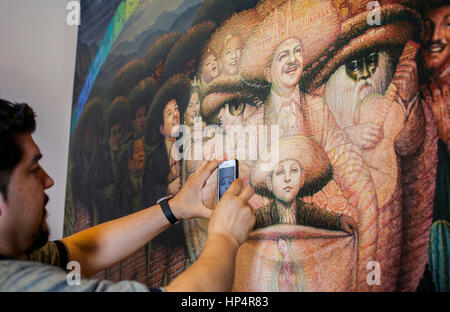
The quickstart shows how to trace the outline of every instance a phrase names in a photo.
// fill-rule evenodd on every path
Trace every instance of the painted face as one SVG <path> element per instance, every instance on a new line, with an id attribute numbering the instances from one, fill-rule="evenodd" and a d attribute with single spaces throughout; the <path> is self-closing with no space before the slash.
<path id="1" fill-rule="evenodd" d="M 144 143 L 142 139 L 138 139 L 134 141 L 133 146 L 133 158 L 129 164 L 129 167 L 132 172 L 143 172 L 145 161 L 145 152 Z"/>
<path id="2" fill-rule="evenodd" d="M 209 54 L 206 58 L 204 62 L 203 69 L 203 79 L 208 83 L 218 77 L 219 73 L 218 68 L 218 64 L 217 59 L 213 54 Z"/>
<path id="3" fill-rule="evenodd" d="M 296 38 L 291 38 L 280 44 L 276 50 L 270 68 L 270 76 L 268 77 L 271 83 L 273 88 L 277 93 L 282 94 L 289 90 L 295 88 L 299 81 L 303 70 L 303 55 L 302 44 L 300 40 Z"/>
<path id="4" fill-rule="evenodd" d="M 427 14 L 426 21 L 427 30 L 429 31 L 429 37 L 423 53 L 426 66 L 438 76 L 450 67 L 450 6 L 442 6 L 444 7 L 437 8 L 431 11 Z"/>
<path id="5" fill-rule="evenodd" d="M 378 67 L 378 52 L 373 52 L 366 56 L 361 56 L 348 62 L 345 64 L 346 72 L 349 77 L 355 81 L 366 80 L 372 76 L 376 71 Z"/>
<path id="6" fill-rule="evenodd" d="M 173 132 L 177 131 L 178 128 L 180 124 L 180 114 L 179 109 L 177 103 L 175 99 L 168 101 L 163 111 L 163 124 L 164 125 L 160 126 L 160 131 L 162 135 L 166 138 L 171 138 Z"/>
<path id="7" fill-rule="evenodd" d="M 134 120 L 137 134 L 140 136 L 144 134 L 147 117 L 146 114 L 146 107 L 144 106 L 139 106 L 136 112 L 135 121 Z"/>
<path id="8" fill-rule="evenodd" d="M 163 72 L 165 63 L 164 61 L 160 61 L 156 66 L 155 72 L 154 74 L 155 78 L 158 82 L 159 84 L 161 81 Z"/>
<path id="9" fill-rule="evenodd" d="M 4 202 L 2 196 L 0 196 L 0 205 L 6 205 L 6 209 L 2 211 L 5 222 L 6 229 L 10 229 L 15 244 L 15 248 L 21 253 L 42 247 L 48 240 L 49 233 L 46 218 L 47 212 L 45 208 L 49 197 L 45 194 L 45 190 L 51 187 L 54 183 L 39 163 L 42 156 L 38 147 L 30 135 L 19 135 L 17 139 L 23 150 L 24 154 L 22 159 L 18 165 L 13 171 L 10 180 L 7 192 L 8 196 L 8 202 Z"/>
<path id="10" fill-rule="evenodd" d="M 199 95 L 196 91 L 191 94 L 190 100 L 188 106 L 186 110 L 185 117 L 186 124 L 190 126 L 194 124 L 196 120 L 199 116 L 200 108 L 200 104 Z"/>
<path id="11" fill-rule="evenodd" d="M 237 74 L 242 51 L 241 50 L 240 38 L 236 36 L 230 36 L 226 43 L 222 55 L 221 65 L 222 63 L 222 69 L 225 74 L 233 75 Z"/>
<path id="12" fill-rule="evenodd" d="M 283 257 L 284 258 L 288 256 L 288 245 L 285 239 L 281 238 L 280 237 L 277 241 L 277 245 L 280 252 Z"/>
<path id="13" fill-rule="evenodd" d="M 243 117 L 246 106 L 244 103 L 239 103 L 238 105 L 227 103 L 220 110 L 218 115 L 219 121 L 220 126 L 224 127 L 236 125 L 244 123 L 243 122 Z"/>
<path id="14" fill-rule="evenodd" d="M 116 152 L 119 150 L 120 144 L 122 140 L 122 126 L 119 122 L 119 124 L 114 124 L 110 129 L 109 146 L 111 151 Z"/>
<path id="15" fill-rule="evenodd" d="M 89 152 L 92 148 L 94 146 L 96 137 L 95 136 L 95 132 L 94 125 L 92 124 L 88 124 L 86 127 L 86 128 L 83 133 L 84 144 L 83 148 L 87 151 Z"/>
<path id="16" fill-rule="evenodd" d="M 268 187 L 272 192 L 276 198 L 286 203 L 289 203 L 293 201 L 297 195 L 300 189 L 303 185 L 304 181 L 301 168 L 298 161 L 296 160 L 287 159 L 279 163 L 276 167 L 272 174 L 272 176 L 267 178 L 266 182 Z"/>
<path id="17" fill-rule="evenodd" d="M 196 67 L 197 61 L 194 59 L 192 59 L 188 61 L 185 66 L 185 70 L 184 72 L 188 78 L 189 77 L 192 80 L 194 78 L 196 71 Z"/>

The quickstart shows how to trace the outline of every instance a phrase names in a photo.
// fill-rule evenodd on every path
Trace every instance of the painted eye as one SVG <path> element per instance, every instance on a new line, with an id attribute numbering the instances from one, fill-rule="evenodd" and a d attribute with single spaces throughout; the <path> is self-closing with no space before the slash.
<path id="1" fill-rule="evenodd" d="M 232 116 L 236 117 L 242 114 L 244 110 L 245 107 L 243 103 L 239 103 L 238 105 L 232 105 L 234 104 L 229 105 L 229 112 Z"/>

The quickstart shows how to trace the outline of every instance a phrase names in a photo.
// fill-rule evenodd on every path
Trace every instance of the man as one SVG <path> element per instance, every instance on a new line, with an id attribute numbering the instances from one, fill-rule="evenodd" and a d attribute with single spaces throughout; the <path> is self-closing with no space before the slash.
<path id="1" fill-rule="evenodd" d="M 68 261 L 78 261 L 81 265 L 81 272 L 84 277 L 88 277 L 120 261 L 137 250 L 159 233 L 168 228 L 174 218 L 181 219 L 196 217 L 211 217 L 208 242 L 202 255 L 197 262 L 164 289 L 170 291 L 221 291 L 230 290 L 233 282 L 234 262 L 238 247 L 245 241 L 255 221 L 251 208 L 247 205 L 248 199 L 254 194 L 250 186 L 241 191 L 242 184 L 238 179 L 233 185 L 213 212 L 203 205 L 200 193 L 205 181 L 218 166 L 219 161 L 204 163 L 201 167 L 188 181 L 178 195 L 169 202 L 165 209 L 171 221 L 166 216 L 159 205 L 154 206 L 121 219 L 109 222 L 81 232 L 56 242 L 48 242 L 48 231 L 45 206 L 48 200 L 45 190 L 50 188 L 54 183 L 38 162 L 43 157 L 31 136 L 36 126 L 32 109 L 26 104 L 18 105 L 0 99 L 0 260 L 0 291 L 148 291 L 147 286 L 134 282 L 123 282 L 115 284 L 108 281 L 82 280 L 80 286 L 67 286 L 65 268 Z M 31 258 L 38 262 L 25 261 Z"/>

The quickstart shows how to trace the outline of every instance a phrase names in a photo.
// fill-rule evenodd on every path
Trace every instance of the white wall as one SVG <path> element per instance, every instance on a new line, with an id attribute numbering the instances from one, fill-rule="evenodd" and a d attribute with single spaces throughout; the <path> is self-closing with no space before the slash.
<path id="1" fill-rule="evenodd" d="M 26 102 L 32 106 L 37 114 L 37 130 L 34 137 L 44 157 L 40 163 L 55 181 L 55 185 L 47 192 L 50 197 L 50 202 L 47 208 L 49 215 L 48 221 L 51 233 L 51 239 L 58 239 L 62 237 L 69 139 L 73 84 L 76 52 L 77 27 L 66 25 L 66 5 L 69 0 L 0 0 L 0 97 L 15 102 Z"/>

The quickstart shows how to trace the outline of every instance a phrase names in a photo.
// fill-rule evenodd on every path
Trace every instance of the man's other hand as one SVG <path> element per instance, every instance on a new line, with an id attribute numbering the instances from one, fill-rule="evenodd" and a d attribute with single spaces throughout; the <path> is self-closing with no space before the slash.
<path id="1" fill-rule="evenodd" d="M 254 190 L 250 185 L 242 189 L 243 183 L 241 179 L 236 179 L 231 185 L 220 201 L 217 207 L 214 211 L 209 222 L 208 233 L 210 237 L 216 234 L 222 234 L 227 236 L 233 240 L 239 246 L 246 241 L 250 232 L 254 227 L 256 219 L 253 209 L 248 204 L 249 199 L 254 195 Z"/>

